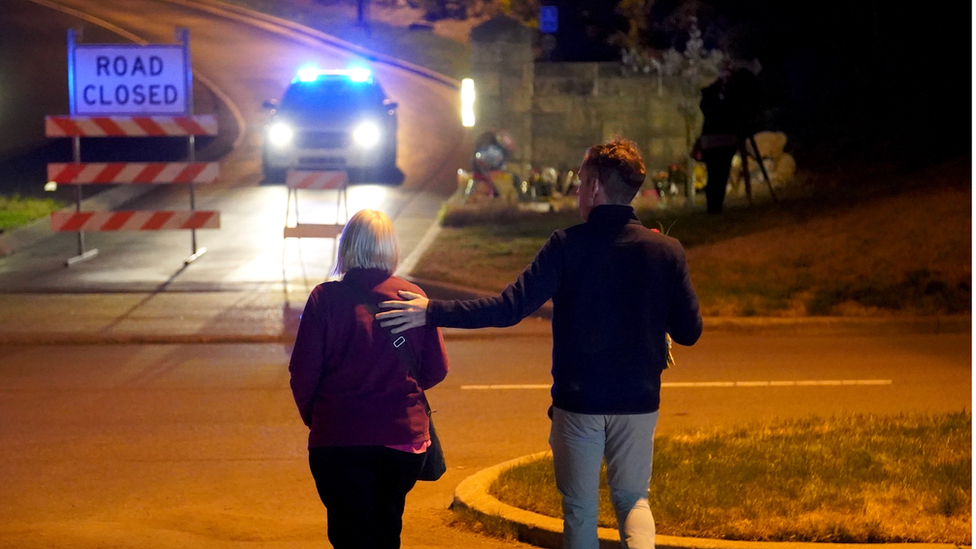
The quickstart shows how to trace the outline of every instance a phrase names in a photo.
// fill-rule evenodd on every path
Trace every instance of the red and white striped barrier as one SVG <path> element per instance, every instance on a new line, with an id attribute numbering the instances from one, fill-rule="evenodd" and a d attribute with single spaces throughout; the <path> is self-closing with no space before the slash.
<path id="1" fill-rule="evenodd" d="M 348 183 L 347 173 L 344 171 L 306 171 L 288 170 L 286 178 L 286 186 L 291 189 L 330 190 L 344 189 Z"/>
<path id="2" fill-rule="evenodd" d="M 55 212 L 51 214 L 51 229 L 55 232 L 90 231 L 94 232 L 175 230 L 190 229 L 220 229 L 219 211 L 106 211 L 84 212 Z"/>
<path id="3" fill-rule="evenodd" d="M 46 137 L 139 137 L 217 135 L 218 122 L 214 115 L 197 115 L 195 116 L 127 116 L 93 117 L 49 116 L 45 118 Z"/>
<path id="4" fill-rule="evenodd" d="M 63 163 L 47 164 L 48 180 L 61 184 L 84 184 L 91 183 L 108 184 L 131 183 L 148 184 L 181 183 L 205 184 L 215 182 L 219 175 L 219 163 L 197 163 L 176 162 L 172 163 Z"/>

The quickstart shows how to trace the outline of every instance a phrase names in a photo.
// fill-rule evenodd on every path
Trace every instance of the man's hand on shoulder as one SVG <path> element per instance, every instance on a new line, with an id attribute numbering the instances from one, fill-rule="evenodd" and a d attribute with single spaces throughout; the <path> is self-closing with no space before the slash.
<path id="1" fill-rule="evenodd" d="M 397 293 L 405 301 L 387 301 L 379 303 L 379 308 L 389 310 L 377 313 L 375 317 L 382 327 L 391 328 L 391 333 L 396 334 L 417 327 L 426 326 L 426 311 L 429 300 L 421 295 L 402 290 Z"/>

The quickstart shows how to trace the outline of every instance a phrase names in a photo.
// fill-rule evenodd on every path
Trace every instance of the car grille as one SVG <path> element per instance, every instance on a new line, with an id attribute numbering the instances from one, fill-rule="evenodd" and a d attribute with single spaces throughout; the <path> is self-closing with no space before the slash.
<path id="1" fill-rule="evenodd" d="M 344 148 L 348 146 L 350 142 L 350 134 L 342 132 L 326 132 L 305 131 L 297 133 L 295 144 L 300 148 L 307 149 L 335 149 Z"/>

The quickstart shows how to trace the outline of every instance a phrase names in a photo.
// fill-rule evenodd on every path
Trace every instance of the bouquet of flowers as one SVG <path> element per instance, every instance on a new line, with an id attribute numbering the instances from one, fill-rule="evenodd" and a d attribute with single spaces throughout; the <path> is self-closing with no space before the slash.
<path id="1" fill-rule="evenodd" d="M 666 334 L 667 351 L 666 364 L 665 369 L 668 369 L 675 365 L 675 363 L 671 349 L 672 345 L 672 341 L 670 335 Z"/>
<path id="2" fill-rule="evenodd" d="M 665 369 L 668 369 L 675 365 L 675 363 L 672 352 L 672 340 L 669 334 L 666 333 L 667 354 L 666 361 Z M 656 228 L 651 228 L 652 231 L 660 233 L 663 231 Z M 663 234 L 667 234 L 666 232 Z"/>

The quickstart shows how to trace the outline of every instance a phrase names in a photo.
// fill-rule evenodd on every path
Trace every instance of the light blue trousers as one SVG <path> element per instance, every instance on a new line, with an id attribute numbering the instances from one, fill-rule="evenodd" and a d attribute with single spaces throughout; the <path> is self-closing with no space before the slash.
<path id="1" fill-rule="evenodd" d="M 550 443 L 553 453 L 557 488 L 561 494 L 564 517 L 563 549 L 598 549 L 597 526 L 599 477 L 602 461 L 606 457 L 608 482 L 612 502 L 617 516 L 622 548 L 627 549 L 653 549 L 655 541 L 655 524 L 647 499 L 652 467 L 654 434 L 659 413 L 628 415 L 597 415 L 572 413 L 554 407 Z"/>

